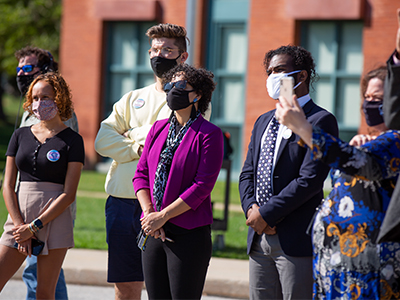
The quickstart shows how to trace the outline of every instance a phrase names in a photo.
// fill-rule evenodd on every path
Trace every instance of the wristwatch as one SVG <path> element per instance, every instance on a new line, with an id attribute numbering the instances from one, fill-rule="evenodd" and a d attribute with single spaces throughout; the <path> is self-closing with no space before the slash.
<path id="1" fill-rule="evenodd" d="M 43 228 L 43 224 L 41 220 L 40 219 L 36 219 L 33 221 L 33 225 L 40 230 L 41 229 Z"/>

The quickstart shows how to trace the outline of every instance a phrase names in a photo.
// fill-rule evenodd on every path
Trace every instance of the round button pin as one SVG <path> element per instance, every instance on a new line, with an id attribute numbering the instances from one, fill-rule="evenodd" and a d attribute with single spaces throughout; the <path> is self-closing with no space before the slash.
<path id="1" fill-rule="evenodd" d="M 145 102 L 143 99 L 136 99 L 133 104 L 134 108 L 137 109 L 138 109 L 144 106 Z"/>
<path id="2" fill-rule="evenodd" d="M 48 150 L 47 156 L 46 154 L 48 160 L 52 162 L 54 162 L 58 161 L 60 157 L 60 153 L 56 150 L 50 150 L 49 152 Z"/>
<path id="3" fill-rule="evenodd" d="M 286 128 L 283 134 L 283 138 L 285 139 L 289 139 L 291 137 L 292 133 L 292 131 L 288 128 Z"/>

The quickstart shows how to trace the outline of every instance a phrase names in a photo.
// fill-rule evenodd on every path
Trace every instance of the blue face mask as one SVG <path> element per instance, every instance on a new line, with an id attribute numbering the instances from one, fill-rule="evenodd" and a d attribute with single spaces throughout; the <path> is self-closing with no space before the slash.
<path id="1" fill-rule="evenodd" d="M 266 84 L 269 96 L 274 99 L 278 99 L 280 94 L 280 80 L 284 77 L 286 77 L 292 74 L 298 73 L 302 71 L 301 70 L 297 70 L 289 73 L 282 73 L 270 74 L 267 79 Z M 302 82 L 300 82 L 295 86 L 294 86 L 293 90 L 297 88 Z"/>

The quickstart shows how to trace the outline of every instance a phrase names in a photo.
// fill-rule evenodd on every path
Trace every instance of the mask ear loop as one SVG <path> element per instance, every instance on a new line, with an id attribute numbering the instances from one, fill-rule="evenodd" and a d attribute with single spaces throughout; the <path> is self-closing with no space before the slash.
<path id="1" fill-rule="evenodd" d="M 301 86 L 299 85 L 303 82 L 301 81 L 299 81 L 293 88 L 294 91 L 298 86 Z M 299 72 L 301 72 L 300 70 Z M 293 75 L 293 72 L 292 73 Z"/>
<path id="2" fill-rule="evenodd" d="M 191 102 L 192 106 L 191 114 L 190 118 L 193 119 L 195 118 L 197 113 L 194 103 L 196 103 L 198 100 L 197 96 L 192 103 Z"/>
<path id="3" fill-rule="evenodd" d="M 301 80 L 298 84 L 293 87 L 293 91 L 294 90 L 303 82 Z"/>

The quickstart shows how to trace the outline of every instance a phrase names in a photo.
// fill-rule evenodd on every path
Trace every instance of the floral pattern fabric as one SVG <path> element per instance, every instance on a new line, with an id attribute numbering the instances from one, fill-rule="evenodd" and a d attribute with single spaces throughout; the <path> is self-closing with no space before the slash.
<path id="1" fill-rule="evenodd" d="M 315 219 L 313 227 L 313 252 L 314 282 L 313 293 L 314 299 L 400 299 L 400 243 L 375 243 L 383 217 L 388 206 L 400 169 L 400 131 L 388 131 L 361 147 L 353 147 L 348 144 L 329 135 L 318 128 L 313 128 L 313 158 L 322 160 L 333 168 L 333 188 L 331 192 L 321 205 Z"/>

